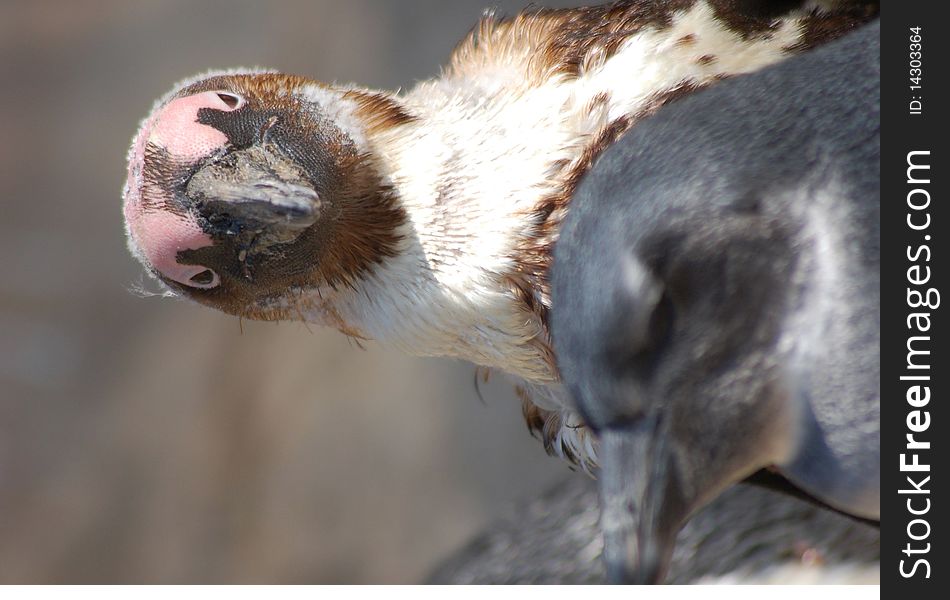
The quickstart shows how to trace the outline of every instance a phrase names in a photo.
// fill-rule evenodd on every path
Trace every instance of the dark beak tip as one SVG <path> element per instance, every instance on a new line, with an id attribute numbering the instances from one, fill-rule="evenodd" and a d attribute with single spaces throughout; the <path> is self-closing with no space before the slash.
<path id="1" fill-rule="evenodd" d="M 655 544 L 642 540 L 637 545 L 637 550 L 632 552 L 627 540 L 617 540 L 612 544 L 608 542 L 605 546 L 606 581 L 611 584 L 640 585 L 662 584 L 667 568 L 667 561 L 665 556 Z"/>
<path id="2" fill-rule="evenodd" d="M 602 513 L 601 524 L 604 531 L 604 553 L 608 582 L 622 584 L 650 584 L 663 583 L 681 520 L 688 504 L 683 499 L 681 489 L 676 485 L 677 475 L 665 432 L 658 430 L 655 423 L 645 420 L 632 427 L 606 429 L 601 432 L 601 471 L 599 475 Z"/>

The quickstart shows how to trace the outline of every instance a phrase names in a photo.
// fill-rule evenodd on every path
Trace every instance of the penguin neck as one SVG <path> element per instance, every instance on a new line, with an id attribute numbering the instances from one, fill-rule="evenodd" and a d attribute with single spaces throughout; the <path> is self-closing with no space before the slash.
<path id="1" fill-rule="evenodd" d="M 556 382 L 557 376 L 547 328 L 547 313 L 551 306 L 548 277 L 553 245 L 577 183 L 600 152 L 637 121 L 669 101 L 727 76 L 756 70 L 781 59 L 801 37 L 800 14 L 778 20 L 766 35 L 742 38 L 715 17 L 709 4 L 697 1 L 660 24 L 643 25 L 609 53 L 592 47 L 581 66 L 569 72 L 557 64 L 541 66 L 527 55 L 557 32 L 549 16 L 484 23 L 456 50 L 447 72 L 400 95 L 365 91 L 383 110 L 363 112 L 357 143 L 373 160 L 384 184 L 394 191 L 407 216 L 400 253 L 380 264 L 350 292 L 338 295 L 332 309 L 350 330 L 418 355 L 450 356 L 501 369 L 532 382 Z M 384 112 L 408 115 L 405 119 L 388 118 Z"/>
<path id="2" fill-rule="evenodd" d="M 444 74 L 401 94 L 353 89 L 338 91 L 318 86 L 309 91 L 313 99 L 333 108 L 337 122 L 379 171 L 381 184 L 393 192 L 407 216 L 398 255 L 384 259 L 349 290 L 321 292 L 318 315 L 348 333 L 375 339 L 417 355 L 456 357 L 503 370 L 535 383 L 558 380 L 546 323 L 551 303 L 548 280 L 552 249 L 575 187 L 599 153 L 632 125 L 668 102 L 726 77 L 758 70 L 801 48 L 810 21 L 822 18 L 816 11 L 796 9 L 758 29 L 740 33 L 711 3 L 698 0 L 647 18 L 621 2 L 614 9 L 625 30 L 594 35 L 594 43 L 566 49 L 556 41 L 582 18 L 600 19 L 598 8 L 528 13 L 501 22 L 488 16 L 455 51 Z"/>

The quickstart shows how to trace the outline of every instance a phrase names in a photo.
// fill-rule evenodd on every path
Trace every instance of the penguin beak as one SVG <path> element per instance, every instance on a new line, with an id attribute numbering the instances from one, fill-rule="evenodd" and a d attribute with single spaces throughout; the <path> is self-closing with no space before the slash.
<path id="1" fill-rule="evenodd" d="M 608 583 L 653 584 L 662 582 L 668 569 L 677 533 L 688 512 L 673 455 L 670 450 L 669 437 L 660 418 L 644 418 L 631 425 L 604 429 L 601 433 L 601 472 L 599 476 L 602 508 L 601 522 L 604 533 L 604 551 Z"/>
<path id="2" fill-rule="evenodd" d="M 277 241 L 290 241 L 317 221 L 321 212 L 321 200 L 315 189 L 301 174 L 291 159 L 264 146 L 258 145 L 242 151 L 235 151 L 222 160 L 204 166 L 193 175 L 187 186 L 187 194 L 196 204 L 200 213 L 212 223 L 225 222 L 232 229 L 266 232 Z"/>

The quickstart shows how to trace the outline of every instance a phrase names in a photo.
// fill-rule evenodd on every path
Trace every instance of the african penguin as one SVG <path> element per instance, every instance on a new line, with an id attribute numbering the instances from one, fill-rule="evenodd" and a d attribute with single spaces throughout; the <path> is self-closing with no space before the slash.
<path id="1" fill-rule="evenodd" d="M 374 339 L 417 355 L 458 357 L 516 377 L 528 427 L 543 438 L 546 449 L 588 469 L 596 463 L 595 443 L 562 388 L 548 330 L 552 305 L 549 276 L 553 248 L 576 186 L 600 152 L 637 123 L 669 102 L 738 74 L 755 71 L 848 32 L 876 15 L 877 2 L 760 2 L 724 0 L 628 0 L 590 8 L 529 10 L 507 20 L 486 15 L 453 53 L 443 74 L 399 94 L 326 84 L 303 77 L 250 69 L 214 72 L 182 82 L 157 102 L 132 142 L 123 197 L 129 249 L 168 291 L 243 318 L 300 320 L 329 325 L 352 337 Z"/>
<path id="2" fill-rule="evenodd" d="M 614 581 L 654 582 L 662 579 L 683 521 L 730 485 L 765 467 L 835 509 L 873 521 L 880 519 L 880 28 L 876 22 L 822 48 L 692 95 L 642 121 L 605 153 L 580 184 L 562 228 L 554 259 L 552 331 L 560 372 L 588 424 L 599 432 L 602 506 L 608 576 Z"/>

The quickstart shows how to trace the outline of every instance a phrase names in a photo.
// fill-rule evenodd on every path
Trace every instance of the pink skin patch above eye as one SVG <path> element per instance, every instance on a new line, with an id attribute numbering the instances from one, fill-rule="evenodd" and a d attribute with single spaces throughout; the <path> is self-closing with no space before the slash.
<path id="1" fill-rule="evenodd" d="M 220 282 L 218 275 L 212 271 L 212 276 L 209 281 L 197 282 L 190 279 L 208 269 L 199 265 L 188 265 L 179 263 L 177 259 L 178 253 L 185 250 L 193 250 L 212 245 L 214 241 L 200 227 L 192 216 L 184 217 L 168 211 L 143 211 L 138 207 L 126 203 L 125 214 L 134 241 L 150 265 L 168 279 L 190 287 L 205 289 L 216 287 Z"/>
<path id="2" fill-rule="evenodd" d="M 240 108 L 243 104 L 243 100 L 232 94 L 227 94 L 238 101 L 233 107 L 224 101 L 218 92 L 205 92 L 171 101 L 156 113 L 147 141 L 164 148 L 174 157 L 189 162 L 204 158 L 227 143 L 226 135 L 213 127 L 197 122 L 199 109 L 208 108 L 228 112 Z"/>
<path id="3" fill-rule="evenodd" d="M 207 108 L 223 111 L 233 111 L 243 106 L 245 100 L 229 92 L 222 92 L 234 101 L 230 105 L 216 92 L 204 92 L 171 101 L 148 119 L 134 144 L 129 167 L 126 198 L 124 212 L 133 241 L 150 265 L 168 279 L 190 287 L 205 289 L 216 287 L 220 282 L 218 275 L 211 270 L 211 278 L 203 277 L 193 282 L 191 278 L 209 269 L 199 265 L 184 265 L 177 262 L 177 254 L 182 251 L 202 248 L 213 244 L 212 238 L 202 231 L 192 214 L 183 215 L 163 209 L 146 208 L 142 203 L 143 196 L 149 198 L 148 206 L 162 206 L 169 199 L 170 191 L 158 189 L 143 182 L 140 175 L 144 167 L 146 142 L 166 149 L 171 157 L 182 163 L 192 163 L 205 158 L 228 143 L 226 135 L 213 127 L 197 122 L 199 109 Z"/>

